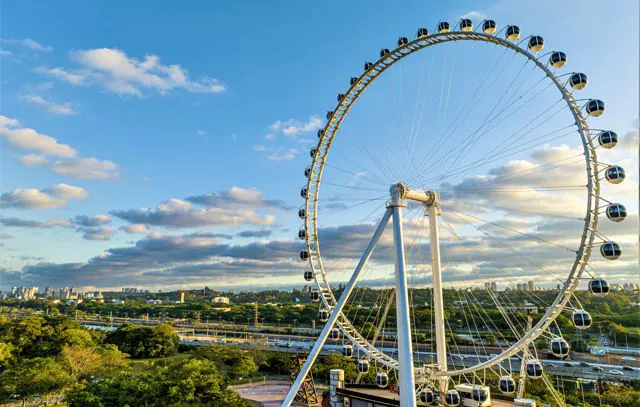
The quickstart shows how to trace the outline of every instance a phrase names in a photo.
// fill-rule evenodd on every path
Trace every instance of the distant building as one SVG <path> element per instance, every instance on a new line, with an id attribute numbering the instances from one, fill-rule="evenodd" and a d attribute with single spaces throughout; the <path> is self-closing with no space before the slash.
<path id="1" fill-rule="evenodd" d="M 24 301 L 35 299 L 39 289 L 38 287 L 17 287 L 13 286 L 10 293 L 7 298 L 19 299 L 20 300 L 26 300 Z"/>
<path id="2" fill-rule="evenodd" d="M 230 299 L 227 297 L 213 297 L 211 300 L 211 302 L 215 303 L 226 304 L 230 304 Z"/>
<path id="3" fill-rule="evenodd" d="M 533 280 L 529 280 L 528 283 L 528 291 L 535 291 L 535 287 L 534 282 Z"/>
<path id="4" fill-rule="evenodd" d="M 179 304 L 183 304 L 185 299 L 185 292 L 183 291 L 180 292 L 180 297 L 178 302 Z"/>
<path id="5" fill-rule="evenodd" d="M 491 282 L 491 290 L 495 292 L 497 291 L 497 283 L 495 282 Z"/>
<path id="6" fill-rule="evenodd" d="M 151 304 L 158 305 L 162 304 L 163 301 L 159 299 L 150 299 L 146 301 L 147 304 Z"/>
<path id="7" fill-rule="evenodd" d="M 512 306 L 502 307 L 507 311 L 519 311 L 528 314 L 537 314 L 538 312 L 538 307 L 534 304 L 525 301 L 522 306 Z"/>

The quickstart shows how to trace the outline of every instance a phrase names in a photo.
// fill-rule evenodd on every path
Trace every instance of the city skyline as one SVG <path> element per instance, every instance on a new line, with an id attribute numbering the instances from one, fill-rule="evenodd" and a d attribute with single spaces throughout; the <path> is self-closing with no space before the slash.
<path id="1" fill-rule="evenodd" d="M 615 265 L 597 260 L 598 272 L 614 284 L 638 281 L 638 74 L 638 38 L 627 34 L 637 29 L 638 5 L 628 1 L 614 10 L 594 1 L 575 6 L 542 1 L 516 7 L 506 2 L 460 3 L 454 9 L 432 4 L 420 4 L 417 11 L 382 4 L 364 11 L 354 5 L 344 5 L 344 14 L 336 16 L 334 27 L 345 26 L 349 14 L 361 13 L 362 23 L 343 32 L 323 26 L 327 4 L 304 8 L 293 3 L 277 8 L 258 4 L 249 16 L 240 4 L 223 10 L 206 2 L 192 8 L 176 5 L 157 8 L 152 18 L 141 4 L 131 4 L 129 15 L 119 15 L 114 7 L 103 5 L 8 3 L 2 9 L 2 106 L 0 134 L 3 143 L 0 230 L 0 291 L 15 286 L 73 286 L 88 290 L 107 290 L 125 286 L 182 289 L 207 285 L 239 289 L 291 288 L 304 286 L 303 265 L 297 257 L 301 244 L 295 237 L 301 222 L 296 215 L 300 202 L 298 191 L 316 132 L 325 124 L 324 115 L 364 61 L 376 57 L 380 47 L 393 45 L 399 35 L 413 35 L 416 28 L 468 15 L 478 23 L 488 15 L 500 24 L 514 23 L 543 35 L 552 46 L 568 53 L 572 68 L 588 73 L 590 82 L 586 96 L 605 100 L 608 110 L 596 126 L 613 129 L 623 138 L 617 150 L 602 154 L 603 161 L 625 165 L 628 179 L 618 187 L 603 186 L 604 193 L 626 205 L 630 216 L 620 225 L 602 223 L 603 233 L 621 243 L 625 254 Z M 496 262 L 472 269 L 445 268 L 445 285 L 479 285 L 494 280 L 505 287 L 536 278 L 536 285 L 554 287 L 556 283 L 528 265 L 515 271 L 513 265 Z M 351 264 L 357 260 L 355 246 L 363 247 L 369 222 L 337 219 L 322 231 L 339 247 L 345 241 L 345 260 L 332 283 L 344 281 Z M 617 23 L 587 40 L 589 27 L 600 27 L 603 20 Z M 535 260 L 552 269 L 557 259 L 535 251 Z M 564 233 L 562 223 L 544 224 L 551 233 Z M 57 21 L 49 20 L 53 7 L 65 11 Z M 582 22 L 578 28 L 565 23 L 568 14 Z M 372 286 L 386 285 L 374 274 L 370 275 Z M 414 284 L 429 281 L 416 270 Z M 107 35 L 100 32 L 112 26 L 123 28 Z M 498 163 L 489 171 L 503 169 L 509 163 Z M 43 24 L 25 24 L 32 17 Z M 512 221 L 527 221 L 525 215 Z"/>

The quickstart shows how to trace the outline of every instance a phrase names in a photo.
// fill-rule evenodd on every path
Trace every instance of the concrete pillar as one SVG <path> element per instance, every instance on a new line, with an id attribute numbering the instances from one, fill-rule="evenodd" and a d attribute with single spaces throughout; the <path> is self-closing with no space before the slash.
<path id="1" fill-rule="evenodd" d="M 330 403 L 331 407 L 345 407 L 344 398 L 336 393 L 336 389 L 340 388 L 344 388 L 344 370 L 340 369 L 331 369 L 330 372 Z"/>

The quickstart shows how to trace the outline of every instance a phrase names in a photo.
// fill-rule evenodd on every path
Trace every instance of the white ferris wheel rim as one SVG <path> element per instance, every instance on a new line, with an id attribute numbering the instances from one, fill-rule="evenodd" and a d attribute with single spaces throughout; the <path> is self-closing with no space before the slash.
<path id="1" fill-rule="evenodd" d="M 310 170 L 306 189 L 304 226 L 306 247 L 309 257 L 308 262 L 323 305 L 331 314 L 336 301 L 323 266 L 318 238 L 318 225 L 317 210 L 322 174 L 333 140 L 349 110 L 363 92 L 380 74 L 405 57 L 426 48 L 453 41 L 477 41 L 491 43 L 510 49 L 534 62 L 556 86 L 573 115 L 584 150 L 587 178 L 587 204 L 584 227 L 574 263 L 558 295 L 538 322 L 515 343 L 492 359 L 461 369 L 437 372 L 437 376 L 456 376 L 492 367 L 527 347 L 546 330 L 563 310 L 573 294 L 588 263 L 597 229 L 600 194 L 600 185 L 597 156 L 586 120 L 573 95 L 553 72 L 533 54 L 515 43 L 492 34 L 464 31 L 452 31 L 431 34 L 423 36 L 399 46 L 372 64 L 346 92 L 329 118 L 319 140 Z M 362 336 L 342 312 L 336 323 L 346 339 L 368 357 L 389 368 L 398 370 L 399 364 L 397 360 L 384 353 Z"/>

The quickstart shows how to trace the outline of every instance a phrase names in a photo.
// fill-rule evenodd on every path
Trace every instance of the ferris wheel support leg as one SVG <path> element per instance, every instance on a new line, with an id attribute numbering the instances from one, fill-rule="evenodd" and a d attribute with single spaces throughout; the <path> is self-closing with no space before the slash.
<path id="1" fill-rule="evenodd" d="M 334 308 L 331 311 L 331 315 L 329 319 L 326 323 L 301 369 L 295 381 L 292 385 L 285 399 L 282 404 L 282 407 L 288 407 L 292 404 L 297 393 L 302 383 L 323 347 L 325 342 L 329 335 L 357 282 L 362 271 L 366 265 L 374 250 L 376 245 L 392 215 L 392 209 L 388 208 L 382 218 L 356 268 Z"/>
<path id="2" fill-rule="evenodd" d="M 437 362 L 441 371 L 447 371 L 447 361 L 446 342 L 444 320 L 443 298 L 439 241 L 438 220 L 438 216 L 439 208 L 436 201 L 426 207 L 429 218 L 430 243 L 432 263 L 432 271 L 435 319 L 435 333 Z M 441 394 L 446 393 L 448 381 L 446 377 L 440 376 L 438 386 Z"/>
<path id="3" fill-rule="evenodd" d="M 396 296 L 397 324 L 398 351 L 400 396 L 400 406 L 405 407 L 416 406 L 415 384 L 411 328 L 405 256 L 402 226 L 402 205 L 392 206 L 393 214 L 393 225 L 395 252 L 395 274 Z"/>

